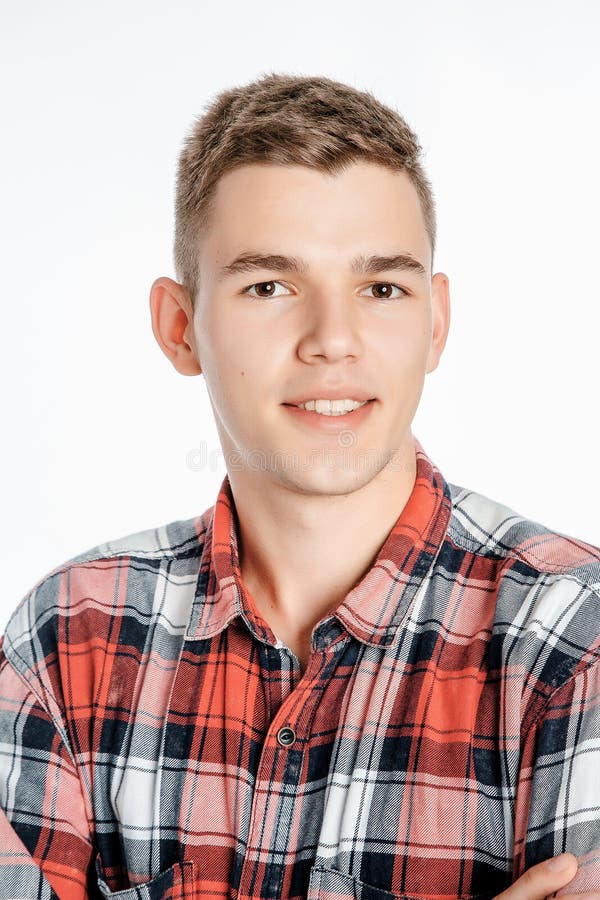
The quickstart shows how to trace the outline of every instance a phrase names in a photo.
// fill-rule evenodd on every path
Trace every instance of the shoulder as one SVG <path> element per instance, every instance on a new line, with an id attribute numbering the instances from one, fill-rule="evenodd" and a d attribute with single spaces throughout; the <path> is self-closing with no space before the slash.
<path id="1" fill-rule="evenodd" d="M 465 569 L 464 553 L 470 556 L 468 570 L 473 584 L 489 592 L 494 604 L 491 626 L 491 657 L 495 665 L 506 671 L 519 672 L 544 697 L 590 666 L 600 666 L 600 548 L 573 536 L 556 531 L 481 493 L 449 483 L 452 500 L 452 512 L 446 535 L 450 555 L 459 554 L 452 567 L 457 571 Z"/>
<path id="2" fill-rule="evenodd" d="M 198 516 L 185 520 L 180 520 L 115 538 L 89 548 L 61 563 L 45 574 L 27 591 L 9 617 L 2 638 L 2 650 L 7 660 L 32 687 L 37 686 L 44 694 L 44 684 L 49 691 L 50 669 L 60 669 L 62 659 L 73 653 L 75 647 L 91 659 L 93 654 L 105 653 L 122 638 L 143 650 L 147 629 L 157 617 L 164 617 L 169 627 L 176 628 L 192 602 L 206 533 L 213 507 Z"/>
<path id="3" fill-rule="evenodd" d="M 600 548 L 570 535 L 558 532 L 485 495 L 461 486 L 449 484 L 452 500 L 452 514 L 447 534 L 450 539 L 458 545 L 480 556 L 495 557 L 508 563 L 521 563 L 536 573 L 572 576 L 578 578 L 592 589 L 600 590 Z"/>

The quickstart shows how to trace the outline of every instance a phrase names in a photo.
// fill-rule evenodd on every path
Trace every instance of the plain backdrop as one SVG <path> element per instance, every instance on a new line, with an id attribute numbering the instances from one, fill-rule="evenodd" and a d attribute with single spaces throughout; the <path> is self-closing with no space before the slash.
<path id="1" fill-rule="evenodd" d="M 438 205 L 438 249 L 434 267 L 449 275 L 452 305 L 451 331 L 439 368 L 428 377 L 412 429 L 448 481 L 479 491 L 558 531 L 600 545 L 598 458 L 599 313 L 598 258 L 600 190 L 600 6 L 594 2 L 480 2 L 349 0 L 330 2 L 104 2 L 55 2 L 1 3 L 0 60 L 2 140 L 0 144 L 2 283 L 2 502 L 0 630 L 23 595 L 49 570 L 97 543 L 201 513 L 213 504 L 225 471 L 203 377 L 180 377 L 159 349 L 151 330 L 148 291 L 157 275 L 172 275 L 174 171 L 184 133 L 217 91 L 273 71 L 328 76 L 372 92 L 403 115 L 419 136 Z"/>

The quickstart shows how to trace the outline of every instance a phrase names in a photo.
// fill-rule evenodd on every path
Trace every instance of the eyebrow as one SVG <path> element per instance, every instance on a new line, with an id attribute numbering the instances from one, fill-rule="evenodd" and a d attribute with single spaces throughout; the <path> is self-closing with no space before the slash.
<path id="1" fill-rule="evenodd" d="M 288 271 L 304 274 L 309 270 L 308 263 L 296 257 L 273 253 L 262 253 L 258 251 L 250 250 L 240 254 L 230 263 L 219 270 L 219 282 L 237 273 L 248 272 L 260 269 L 267 269 L 281 272 Z M 353 274 L 376 274 L 386 271 L 394 270 L 401 271 L 413 271 L 420 275 L 426 275 L 426 270 L 422 263 L 410 254 L 402 251 L 391 255 L 369 255 L 359 254 L 351 260 L 350 267 Z"/>

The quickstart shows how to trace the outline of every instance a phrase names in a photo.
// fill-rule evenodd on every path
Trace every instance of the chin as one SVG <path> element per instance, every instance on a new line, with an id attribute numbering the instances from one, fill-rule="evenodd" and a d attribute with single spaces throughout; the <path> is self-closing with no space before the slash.
<path id="1" fill-rule="evenodd" d="M 370 471 L 360 467 L 354 468 L 346 466 L 330 467 L 315 464 L 311 469 L 296 469 L 292 468 L 277 470 L 276 474 L 285 485 L 294 491 L 309 495 L 345 495 L 361 489 L 375 477 L 377 470 Z"/>

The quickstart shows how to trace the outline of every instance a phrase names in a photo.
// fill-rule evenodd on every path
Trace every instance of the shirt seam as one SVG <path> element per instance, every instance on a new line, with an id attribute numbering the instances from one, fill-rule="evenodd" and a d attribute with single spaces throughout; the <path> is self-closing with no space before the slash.
<path id="1" fill-rule="evenodd" d="M 200 534 L 195 533 L 187 539 L 179 550 L 175 550 L 171 547 L 163 547 L 160 551 L 154 550 L 144 551 L 138 548 L 127 548 L 109 553 L 98 552 L 88 558 L 85 551 L 65 561 L 42 575 L 27 592 L 24 599 L 39 587 L 45 581 L 53 576 L 62 574 L 70 569 L 96 562 L 123 558 L 147 560 L 151 559 L 158 560 L 166 558 L 171 559 L 189 558 L 190 555 L 200 557 L 204 546 L 207 530 L 207 525 Z M 189 544 L 188 550 L 183 548 Z M 193 548 L 192 554 L 189 549 Z"/>
<path id="2" fill-rule="evenodd" d="M 31 672 L 31 669 L 24 660 L 13 647 L 5 647 L 3 641 L 0 646 L 5 662 L 18 677 L 29 693 L 47 716 L 57 730 L 61 742 L 64 747 L 75 770 L 78 770 L 77 762 L 68 741 L 68 737 L 64 725 L 64 721 L 57 721 L 55 717 L 44 700 L 42 694 L 39 693 L 28 679 L 25 673 L 18 668 L 17 664 L 11 657 L 13 653 L 24 665 L 27 672 Z"/>
<path id="3" fill-rule="evenodd" d="M 52 579 L 68 572 L 73 572 L 80 568 L 84 569 L 88 565 L 103 561 L 120 560 L 146 560 L 151 557 L 145 557 L 130 551 L 125 551 L 112 554 L 102 555 L 96 555 L 92 557 L 79 560 L 71 559 L 48 571 L 39 578 L 26 592 L 13 609 L 4 629 L 5 635 L 9 625 L 24 605 L 31 600 L 36 591 Z M 163 553 L 152 558 L 158 560 L 179 558 L 174 554 Z"/>
<path id="4" fill-rule="evenodd" d="M 530 724 L 524 737 L 529 735 L 530 731 L 538 726 L 539 722 L 548 713 L 548 707 L 558 693 L 568 687 L 571 683 L 594 667 L 600 665 L 600 648 L 593 651 L 587 651 L 593 653 L 592 658 L 582 665 L 579 663 L 579 669 L 576 665 L 575 671 L 572 671 L 568 678 L 554 689 L 545 700 L 543 705 Z"/>
<path id="5" fill-rule="evenodd" d="M 525 554 L 520 552 L 514 547 L 493 549 L 486 544 L 476 544 L 466 540 L 462 541 L 448 531 L 445 537 L 458 548 L 467 552 L 473 552 L 480 556 L 495 555 L 500 558 L 523 562 L 539 574 L 560 575 L 574 580 L 582 586 L 592 592 L 600 599 L 599 590 L 593 585 L 583 580 L 568 568 L 556 566 L 542 560 L 529 551 Z M 535 566 L 532 561 L 539 564 Z"/>
<path id="6" fill-rule="evenodd" d="M 573 672 L 563 683 L 556 687 L 546 699 L 543 705 L 527 728 L 522 734 L 522 744 L 532 735 L 533 735 L 548 712 L 548 708 L 552 700 L 558 693 L 566 688 L 575 680 L 600 662 L 600 651 L 595 651 L 595 657 L 577 671 Z M 526 833 L 528 829 L 528 825 L 531 813 L 531 794 L 525 811 Z M 519 775 L 517 781 L 516 788 L 517 792 L 525 777 L 519 766 Z M 515 874 L 513 867 L 513 878 L 521 872 Z M 523 848 L 520 852 L 524 854 L 526 850 Z"/>
<path id="7" fill-rule="evenodd" d="M 76 776 L 84 798 L 87 794 L 81 776 L 80 769 L 71 748 L 62 722 L 57 722 L 54 716 L 42 698 L 8 655 L 4 647 L 4 642 L 0 638 L 0 650 L 6 664 L 15 673 L 26 689 L 27 693 L 34 699 L 36 703 L 55 728 L 59 737 L 60 744 L 65 750 L 72 767 L 72 771 Z M 90 822 L 86 815 L 88 830 L 88 844 L 93 848 L 92 831 L 90 828 Z M 2 667 L 0 663 L 0 672 Z"/>

